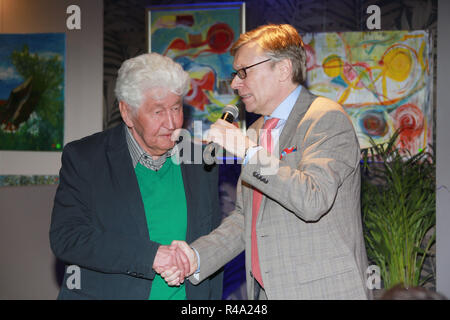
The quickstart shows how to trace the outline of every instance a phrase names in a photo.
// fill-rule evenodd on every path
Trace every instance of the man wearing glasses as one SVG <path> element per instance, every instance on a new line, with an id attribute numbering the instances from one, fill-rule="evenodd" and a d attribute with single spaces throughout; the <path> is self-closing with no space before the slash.
<path id="1" fill-rule="evenodd" d="M 247 131 L 256 130 L 257 137 L 244 136 L 240 130 L 223 120 L 218 120 L 211 128 L 210 139 L 244 160 L 237 188 L 236 210 L 214 231 L 190 244 L 196 253 L 184 242 L 175 242 L 189 257 L 194 274 L 188 279 L 195 284 L 200 282 L 245 249 L 246 255 L 246 274 L 248 299 L 370 299 L 366 284 L 367 259 L 363 237 L 360 207 L 360 151 L 358 141 L 350 119 L 342 107 L 332 100 L 311 94 L 304 86 L 306 78 L 306 53 L 301 37 L 291 25 L 265 25 L 241 35 L 230 51 L 234 57 L 232 88 L 237 91 L 248 111 L 262 115 Z M 167 281 L 173 280 L 173 274 L 169 272 L 163 274 Z M 232 135 L 235 139 L 222 138 Z"/>

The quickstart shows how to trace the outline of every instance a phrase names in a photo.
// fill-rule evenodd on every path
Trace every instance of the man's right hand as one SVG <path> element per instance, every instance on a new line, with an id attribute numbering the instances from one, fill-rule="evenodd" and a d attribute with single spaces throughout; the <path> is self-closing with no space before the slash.
<path id="1" fill-rule="evenodd" d="M 197 270 L 198 266 L 197 256 L 193 250 L 185 241 L 174 240 L 170 247 L 174 250 L 179 250 L 183 252 L 185 256 L 187 256 L 189 262 L 189 266 L 186 273 L 185 272 L 184 277 L 187 277 L 193 274 Z M 178 271 L 174 268 L 170 268 L 163 271 L 161 275 L 169 285 L 173 285 L 177 280 L 179 275 Z"/>
<path id="2" fill-rule="evenodd" d="M 175 240 L 171 243 L 171 247 L 175 246 L 183 251 L 183 252 L 187 257 L 189 261 L 189 271 L 187 275 L 188 276 L 192 275 L 197 269 L 198 267 L 198 263 L 197 256 L 193 249 L 184 241 L 181 241 Z"/>
<path id="3" fill-rule="evenodd" d="M 167 281 L 169 285 L 173 286 L 177 286 L 184 282 L 184 278 L 189 275 L 190 269 L 190 261 L 184 251 L 176 246 L 170 245 L 172 246 L 161 245 L 158 249 L 154 261 L 153 265 L 153 269 L 159 274 Z M 163 276 L 164 272 L 169 272 L 170 278 L 167 276 Z"/>

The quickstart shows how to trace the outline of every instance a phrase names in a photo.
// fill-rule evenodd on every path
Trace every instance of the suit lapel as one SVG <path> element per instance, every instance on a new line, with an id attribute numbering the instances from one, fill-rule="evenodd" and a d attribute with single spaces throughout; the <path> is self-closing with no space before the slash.
<path id="1" fill-rule="evenodd" d="M 288 118 L 280 136 L 278 144 L 279 154 L 287 147 L 294 147 L 289 145 L 290 140 L 295 133 L 296 129 L 309 107 L 316 97 L 312 94 L 304 87 L 302 87 L 301 93 L 288 117 Z M 257 220 L 257 225 L 260 223 L 264 214 L 264 209 L 265 203 L 267 199 L 265 195 L 263 195 Z M 257 129 L 258 134 L 263 125 L 264 119 L 261 123 L 257 123 Z M 253 201 L 253 191 L 251 194 L 251 201 Z"/>
<path id="2" fill-rule="evenodd" d="M 190 147 L 191 155 L 190 163 L 185 163 L 183 160 L 180 164 L 186 200 L 187 216 L 187 220 L 186 241 L 189 243 L 195 240 L 195 236 L 198 228 L 195 227 L 205 218 L 200 214 L 202 213 L 201 206 L 201 202 L 206 200 L 202 199 L 201 198 L 200 190 L 204 190 L 196 184 L 198 184 L 197 170 L 203 165 L 194 164 L 195 155 L 195 150 L 196 146 L 191 142 L 188 146 Z M 183 152 L 184 148 L 180 151 Z M 181 153 L 181 159 L 183 158 Z"/>
<path id="3" fill-rule="evenodd" d="M 133 219 L 136 223 L 138 231 L 140 236 L 148 236 L 148 231 L 144 208 L 138 183 L 126 141 L 125 134 L 125 128 L 122 124 L 119 128 L 115 128 L 108 145 L 107 156 L 112 177 L 116 184 L 117 188 L 116 196 L 119 200 L 118 201 L 128 208 L 129 217 Z"/>
<path id="4" fill-rule="evenodd" d="M 117 190 L 116 195 L 119 199 L 120 203 L 123 203 L 128 209 L 128 214 L 136 223 L 140 236 L 148 237 L 148 230 L 144 207 L 138 183 L 126 141 L 125 134 L 125 126 L 119 126 L 122 128 L 115 128 L 110 140 L 107 152 L 107 156 L 112 177 L 117 186 Z M 194 201 L 196 185 L 195 172 L 196 165 L 180 163 L 186 199 L 187 211 L 187 228 L 186 239 L 188 242 L 192 241 L 194 236 L 193 231 L 194 226 L 198 223 L 197 215 L 197 211 Z"/>
<path id="5" fill-rule="evenodd" d="M 187 221 L 186 240 L 188 243 L 192 241 L 192 226 L 195 225 L 195 219 L 192 217 L 196 210 L 193 211 L 192 204 L 192 197 L 194 196 L 192 191 L 193 189 L 192 183 L 193 179 L 191 177 L 190 179 L 192 167 L 195 165 L 191 164 L 185 164 L 183 161 L 180 165 L 185 193 L 186 200 L 187 216 Z"/>
<path id="6" fill-rule="evenodd" d="M 317 97 L 309 92 L 305 87 L 302 87 L 301 93 L 288 117 L 279 139 L 278 144 L 280 155 L 282 150 L 288 147 L 293 147 L 288 145 L 289 141 L 292 137 L 296 130 L 298 125 L 311 104 Z M 257 119 L 252 127 L 256 130 L 258 139 L 258 143 L 259 141 L 260 130 L 264 124 L 264 117 L 259 117 L 261 118 Z"/>
<path id="7" fill-rule="evenodd" d="M 287 120 L 280 137 L 279 142 L 279 154 L 282 153 L 280 152 L 286 148 L 293 146 L 288 145 L 289 141 L 294 134 L 296 130 L 298 125 L 314 99 L 317 97 L 313 95 L 303 86 L 301 92 Z"/>

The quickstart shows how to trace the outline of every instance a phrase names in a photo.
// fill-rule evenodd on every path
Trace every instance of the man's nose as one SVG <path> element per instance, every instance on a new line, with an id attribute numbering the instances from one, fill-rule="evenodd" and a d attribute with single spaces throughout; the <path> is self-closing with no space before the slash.
<path id="1" fill-rule="evenodd" d="M 237 75 L 235 76 L 234 77 L 231 82 L 231 85 L 230 85 L 233 90 L 235 90 L 239 88 L 242 83 L 242 79 L 240 79 Z"/>
<path id="2" fill-rule="evenodd" d="M 169 129 L 175 129 L 175 120 L 174 115 L 169 112 L 168 115 L 166 123 L 166 127 Z"/>

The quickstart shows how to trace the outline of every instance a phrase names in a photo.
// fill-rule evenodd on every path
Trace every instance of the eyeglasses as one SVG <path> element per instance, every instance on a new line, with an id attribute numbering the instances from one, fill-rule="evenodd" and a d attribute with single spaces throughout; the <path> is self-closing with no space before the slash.
<path id="1" fill-rule="evenodd" d="M 271 60 L 272 59 L 268 59 L 257 63 L 240 69 L 235 72 L 232 72 L 231 75 L 232 79 L 234 79 L 236 75 L 242 80 L 246 78 L 247 76 L 246 70 L 253 67 Z"/>

